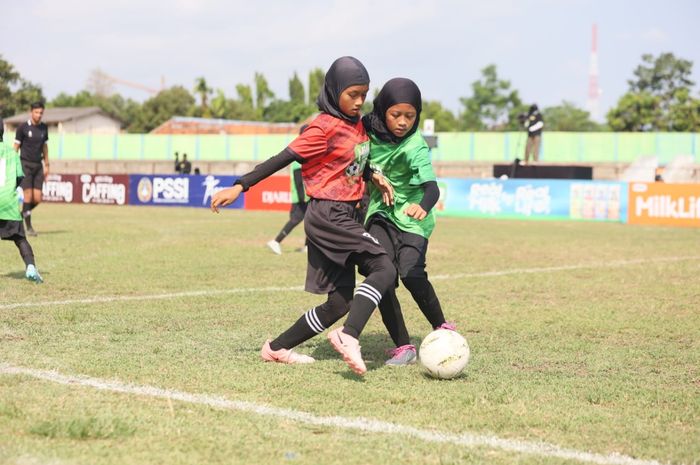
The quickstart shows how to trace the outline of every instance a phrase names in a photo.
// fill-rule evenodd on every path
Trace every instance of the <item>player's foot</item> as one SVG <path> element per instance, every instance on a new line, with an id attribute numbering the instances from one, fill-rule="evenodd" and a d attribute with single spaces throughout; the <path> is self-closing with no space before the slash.
<path id="1" fill-rule="evenodd" d="M 267 242 L 267 246 L 271 249 L 274 254 L 281 255 L 282 253 L 280 243 L 274 240 L 270 240 L 272 241 Z"/>
<path id="2" fill-rule="evenodd" d="M 38 235 L 36 231 L 31 227 L 28 227 L 26 230 L 27 235 L 30 236 L 35 237 Z"/>
<path id="3" fill-rule="evenodd" d="M 452 331 L 456 331 L 456 324 L 452 322 L 446 322 L 434 329 L 444 329 Z"/>
<path id="4" fill-rule="evenodd" d="M 417 355 L 415 346 L 410 344 L 400 346 L 390 350 L 388 354 L 392 357 L 386 361 L 384 365 L 395 366 L 403 366 L 416 363 Z"/>
<path id="5" fill-rule="evenodd" d="M 28 264 L 26 271 L 25 276 L 27 279 L 36 283 L 43 283 L 43 280 L 35 266 L 30 264 L 29 266 Z"/>
<path id="6" fill-rule="evenodd" d="M 315 359 L 309 356 L 297 353 L 289 349 L 282 349 L 275 351 L 272 350 L 270 346 L 270 340 L 267 340 L 261 350 L 261 358 L 266 361 L 290 364 L 306 364 L 315 362 Z"/>
<path id="7" fill-rule="evenodd" d="M 343 359 L 355 373 L 362 375 L 366 373 L 367 369 L 361 355 L 361 347 L 357 339 L 349 335 L 342 332 L 343 327 L 340 327 L 328 333 L 328 339 L 334 349 L 342 355 Z"/>

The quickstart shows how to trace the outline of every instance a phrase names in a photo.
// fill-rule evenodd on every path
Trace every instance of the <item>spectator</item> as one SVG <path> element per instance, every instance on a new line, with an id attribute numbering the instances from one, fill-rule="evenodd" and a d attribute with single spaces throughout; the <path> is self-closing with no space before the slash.
<path id="1" fill-rule="evenodd" d="M 539 159 L 539 155 L 541 140 L 542 129 L 544 125 L 543 119 L 537 105 L 533 103 L 530 107 L 524 122 L 524 125 L 527 130 L 527 141 L 525 149 L 524 162 L 528 164 L 531 153 L 533 161 L 537 162 Z"/>
<path id="2" fill-rule="evenodd" d="M 187 153 L 183 154 L 183 155 L 182 159 L 177 166 L 176 171 L 177 172 L 181 174 L 185 174 L 189 175 L 191 172 L 192 167 L 191 163 L 187 158 Z"/>

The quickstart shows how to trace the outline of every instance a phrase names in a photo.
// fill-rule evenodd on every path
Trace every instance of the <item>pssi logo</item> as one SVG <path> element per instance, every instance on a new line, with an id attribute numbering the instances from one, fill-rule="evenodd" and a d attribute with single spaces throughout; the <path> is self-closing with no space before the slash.
<path id="1" fill-rule="evenodd" d="M 181 203 L 186 204 L 189 200 L 189 179 L 184 177 L 179 177 L 175 178 L 171 177 L 153 177 L 153 203 Z"/>
<path id="2" fill-rule="evenodd" d="M 153 187 L 152 183 L 150 179 L 145 177 L 140 179 L 137 188 L 137 194 L 139 201 L 143 203 L 147 203 L 151 201 L 153 191 Z"/>

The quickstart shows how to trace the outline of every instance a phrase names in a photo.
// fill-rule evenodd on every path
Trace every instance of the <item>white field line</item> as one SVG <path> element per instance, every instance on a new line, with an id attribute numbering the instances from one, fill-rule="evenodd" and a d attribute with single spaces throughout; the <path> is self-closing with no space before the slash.
<path id="1" fill-rule="evenodd" d="M 514 453 L 527 454 L 550 458 L 559 458 L 603 465 L 661 465 L 659 461 L 638 459 L 615 453 L 605 455 L 564 448 L 549 443 L 506 439 L 491 435 L 443 432 L 434 430 L 427 430 L 399 424 L 359 417 L 349 418 L 337 416 L 318 416 L 306 412 L 269 406 L 250 402 L 229 400 L 223 397 L 165 389 L 152 386 L 142 386 L 125 383 L 115 380 L 107 380 L 82 376 L 64 375 L 55 371 L 48 371 L 14 366 L 0 362 L 0 374 L 26 376 L 64 385 L 88 387 L 104 391 L 175 400 L 193 404 L 204 405 L 223 410 L 237 411 L 278 418 L 313 425 L 350 430 L 405 436 L 429 442 L 442 443 L 471 448 L 484 447 Z"/>
<path id="2" fill-rule="evenodd" d="M 106 303 L 126 301 L 159 300 L 187 297 L 196 297 L 220 295 L 243 293 L 270 292 L 280 292 L 303 291 L 303 286 L 283 287 L 237 288 L 231 289 L 191 291 L 145 295 L 111 296 L 40 302 L 29 302 L 9 304 L 0 304 L 0 310 L 5 310 L 30 307 L 65 306 L 63 305 L 85 304 Z M 471 273 L 462 273 L 430 276 L 430 280 L 452 280 L 457 279 L 495 277 L 519 274 L 546 273 L 584 269 L 613 268 L 650 263 L 677 262 L 681 261 L 700 260 L 700 256 L 678 256 L 674 257 L 664 257 L 643 259 L 619 260 L 603 263 L 583 264 L 552 267 L 527 268 Z"/>

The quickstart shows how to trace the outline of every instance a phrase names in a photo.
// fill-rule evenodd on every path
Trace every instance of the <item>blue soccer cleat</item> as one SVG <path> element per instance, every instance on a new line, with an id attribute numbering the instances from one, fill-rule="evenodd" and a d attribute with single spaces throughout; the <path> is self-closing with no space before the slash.
<path id="1" fill-rule="evenodd" d="M 43 283 L 43 280 L 35 266 L 31 264 L 27 266 L 26 273 L 25 275 L 27 279 L 36 283 Z"/>

